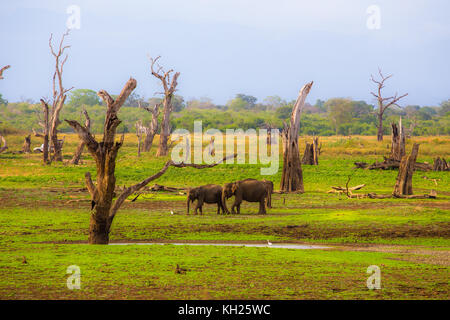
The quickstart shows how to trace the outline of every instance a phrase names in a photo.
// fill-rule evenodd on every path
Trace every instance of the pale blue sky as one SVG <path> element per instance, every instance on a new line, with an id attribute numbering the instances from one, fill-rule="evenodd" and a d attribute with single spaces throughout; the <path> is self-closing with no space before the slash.
<path id="1" fill-rule="evenodd" d="M 387 73 L 393 73 L 394 77 L 388 82 L 386 94 L 409 92 L 409 96 L 400 104 L 435 105 L 450 97 L 450 2 L 445 0 L 389 0 L 318 0 L 314 1 L 274 0 L 211 0 L 87 1 L 69 0 L 49 1 L 1 1 L 0 5 L 1 18 L 0 23 L 0 65 L 12 65 L 0 82 L 0 91 L 7 100 L 16 101 L 22 96 L 36 100 L 44 96 L 50 96 L 51 80 L 54 61 L 48 49 L 48 36 L 53 32 L 58 39 L 65 30 L 68 6 L 74 4 L 81 8 L 81 29 L 72 31 L 68 39 L 71 46 L 69 59 L 66 63 L 64 81 L 66 87 L 104 89 L 113 94 L 118 92 L 129 77 L 133 76 L 138 82 L 137 93 L 149 97 L 160 90 L 158 82 L 150 75 L 147 55 L 162 55 L 161 64 L 181 72 L 178 93 L 187 98 L 206 96 L 223 105 L 238 92 L 253 95 L 261 101 L 268 95 L 278 95 L 287 100 L 295 99 L 302 85 L 313 79 L 315 83 L 307 101 L 335 97 L 348 97 L 374 102 L 370 94 L 373 86 L 369 79 L 379 66 Z M 366 25 L 368 6 L 376 4 L 381 10 L 381 30 L 369 30 Z"/>

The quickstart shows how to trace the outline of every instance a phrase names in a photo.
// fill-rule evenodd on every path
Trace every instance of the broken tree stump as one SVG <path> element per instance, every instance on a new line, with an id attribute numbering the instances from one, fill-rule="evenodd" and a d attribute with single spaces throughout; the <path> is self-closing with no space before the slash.
<path id="1" fill-rule="evenodd" d="M 81 139 L 74 154 L 72 158 L 69 163 L 71 164 L 78 165 L 80 161 L 81 157 L 82 154 L 85 146 L 85 142 L 82 140 Z M 89 131 L 91 126 L 91 121 L 87 111 L 86 109 L 83 109 L 83 113 L 85 117 L 85 129 L 86 127 Z"/>
<path id="2" fill-rule="evenodd" d="M 24 142 L 22 150 L 23 153 L 31 153 L 31 135 L 29 135 L 24 138 Z"/>
<path id="3" fill-rule="evenodd" d="M 305 103 L 306 98 L 314 82 L 311 82 L 304 85 L 301 90 L 292 111 L 289 127 L 286 123 L 283 130 L 283 170 L 280 185 L 280 191 L 287 192 L 297 192 L 304 193 L 303 176 L 299 151 L 298 140 L 300 125 L 300 116 Z"/>
<path id="4" fill-rule="evenodd" d="M 393 196 L 404 196 L 413 194 L 412 185 L 412 177 L 415 169 L 415 165 L 418 153 L 419 148 L 419 144 L 415 143 L 409 156 L 405 155 L 402 158 L 400 165 L 396 183 L 394 187 Z"/>
<path id="5" fill-rule="evenodd" d="M 2 136 L 0 136 L 0 140 L 2 141 L 3 146 L 0 146 L 0 153 L 1 153 L 7 150 L 8 149 L 6 139 Z"/>
<path id="6" fill-rule="evenodd" d="M 313 141 L 310 145 L 307 141 L 306 144 L 304 155 L 302 159 L 302 164 L 314 165 L 318 165 L 318 160 L 319 148 L 318 137 L 313 137 Z"/>
<path id="7" fill-rule="evenodd" d="M 435 160 L 434 158 L 433 171 L 450 171 L 450 168 L 448 164 L 444 158 L 437 157 Z"/>
<path id="8" fill-rule="evenodd" d="M 390 159 L 396 160 L 397 161 L 401 161 L 402 157 L 406 154 L 405 149 L 406 139 L 403 126 L 402 125 L 401 117 L 400 116 L 399 124 L 392 123 L 391 148 Z"/>

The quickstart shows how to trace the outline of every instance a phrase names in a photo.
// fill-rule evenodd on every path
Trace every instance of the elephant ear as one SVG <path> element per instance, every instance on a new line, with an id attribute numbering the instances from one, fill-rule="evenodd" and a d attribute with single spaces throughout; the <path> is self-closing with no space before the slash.
<path id="1" fill-rule="evenodd" d="M 240 183 L 236 182 L 232 184 L 232 186 L 231 190 L 233 194 L 234 194 L 237 189 L 239 185 L 239 184 Z"/>

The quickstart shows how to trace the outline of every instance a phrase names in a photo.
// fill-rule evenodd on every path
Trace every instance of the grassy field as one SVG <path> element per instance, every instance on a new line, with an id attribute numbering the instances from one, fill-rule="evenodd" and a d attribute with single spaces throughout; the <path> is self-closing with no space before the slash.
<path id="1" fill-rule="evenodd" d="M 341 195 L 327 193 L 331 186 L 344 185 L 351 175 L 350 185 L 367 184 L 359 193 L 390 194 L 398 171 L 353 170 L 353 161 L 363 161 L 372 163 L 388 153 L 389 136 L 381 144 L 373 137 L 322 137 L 322 151 L 318 166 L 303 166 L 305 194 L 273 194 L 273 206 L 265 216 L 258 215 L 257 204 L 244 203 L 240 215 L 217 216 L 215 205 L 206 205 L 203 216 L 186 215 L 185 196 L 177 193 L 146 192 L 135 202 L 125 202 L 114 221 L 111 234 L 111 242 L 164 242 L 168 245 L 87 246 L 90 202 L 84 186 L 84 172 L 95 172 L 95 164 L 88 154 L 83 154 L 83 164 L 77 166 L 61 163 L 43 166 L 40 154 L 19 154 L 24 136 L 6 136 L 10 152 L 0 154 L 0 299 L 273 299 L 449 299 L 450 231 L 450 193 L 449 172 L 415 172 L 413 182 L 414 194 L 427 194 L 433 189 L 437 191 L 438 199 L 349 199 Z M 186 187 L 212 183 L 221 184 L 249 177 L 271 179 L 278 190 L 281 172 L 269 177 L 260 175 L 260 165 L 227 164 L 204 170 L 171 168 L 156 183 L 169 186 Z M 137 157 L 136 136 L 126 135 L 124 146 L 119 153 L 116 172 L 118 186 L 129 185 L 140 181 L 160 169 L 166 160 L 154 157 L 156 148 Z M 303 250 L 268 248 L 201 246 L 178 246 L 171 242 L 238 243 L 266 243 L 267 239 L 274 243 L 304 243 L 323 244 L 329 248 L 321 250 Z M 413 141 L 420 143 L 418 162 L 431 162 L 437 156 L 449 158 L 450 137 L 416 137 L 406 146 L 409 153 Z M 381 268 L 382 290 L 368 290 L 366 268 L 375 264 Z M 81 290 L 68 290 L 66 268 L 75 264 L 81 268 Z M 65 160 L 69 160 L 78 142 L 76 135 L 66 135 Z M 174 273 L 177 264 L 186 269 L 186 274 Z M 43 143 L 37 138 L 32 138 L 32 148 Z M 304 140 L 303 136 L 299 141 L 303 153 Z"/>

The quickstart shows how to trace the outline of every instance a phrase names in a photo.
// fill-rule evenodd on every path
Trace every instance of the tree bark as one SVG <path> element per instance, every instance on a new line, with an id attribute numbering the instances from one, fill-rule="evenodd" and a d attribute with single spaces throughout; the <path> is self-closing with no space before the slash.
<path id="1" fill-rule="evenodd" d="M 434 161 L 433 168 L 434 171 L 450 171 L 450 168 L 447 162 L 444 158 L 437 157 Z"/>
<path id="2" fill-rule="evenodd" d="M 383 141 L 383 113 L 379 113 L 378 116 L 377 136 L 377 140 L 379 141 Z"/>
<path id="3" fill-rule="evenodd" d="M 313 137 L 313 142 L 310 144 L 306 142 L 306 145 L 303 158 L 302 159 L 302 164 L 313 165 L 318 165 L 318 154 L 319 150 L 318 143 L 318 139 L 317 137 Z"/>
<path id="4" fill-rule="evenodd" d="M 69 163 L 71 164 L 78 165 L 80 161 L 81 157 L 82 154 L 85 146 L 85 142 L 82 140 L 80 140 L 80 141 L 75 152 L 73 157 L 72 158 Z M 83 113 L 85 117 L 85 126 L 89 131 L 91 126 L 91 121 L 87 111 L 85 108 L 83 111 Z"/>
<path id="5" fill-rule="evenodd" d="M 163 117 L 161 125 L 160 140 L 159 146 L 156 155 L 159 156 L 166 156 L 168 153 L 168 141 L 170 133 L 170 116 L 173 108 L 172 103 L 172 98 L 177 86 L 177 80 L 180 74 L 179 71 L 175 73 L 171 79 L 171 75 L 172 69 L 166 72 L 163 71 L 162 67 L 159 67 L 158 70 L 154 70 L 155 64 L 160 57 L 159 56 L 156 58 L 151 60 L 151 71 L 152 75 L 159 79 L 163 86 L 164 90 L 163 109 Z"/>
<path id="6" fill-rule="evenodd" d="M 43 130 L 42 133 L 38 133 L 33 128 L 34 136 L 39 137 L 43 138 L 43 163 L 45 164 L 49 164 L 49 130 L 50 126 L 49 119 L 49 107 L 47 103 L 42 99 L 40 100 L 42 108 L 43 119 L 39 119 L 39 123 Z"/>
<path id="7" fill-rule="evenodd" d="M 419 148 L 419 144 L 414 143 L 410 156 L 404 155 L 401 161 L 397 178 L 393 193 L 394 196 L 401 195 L 399 196 L 408 195 L 413 195 L 412 184 L 412 177 L 414 172 L 414 168 L 418 153 Z"/>
<path id="8" fill-rule="evenodd" d="M 146 107 L 142 107 L 139 102 L 139 106 L 152 114 L 152 118 L 150 123 L 149 126 L 145 127 L 140 122 L 140 128 L 141 132 L 145 133 L 145 137 L 143 149 L 144 152 L 149 152 L 151 149 L 154 138 L 158 130 L 158 117 L 160 112 L 159 107 L 160 109 L 160 104 L 156 104 L 153 109 L 148 108 Z"/>
<path id="9" fill-rule="evenodd" d="M 391 145 L 391 150 L 390 159 L 396 160 L 397 161 L 401 161 L 402 157 L 406 154 L 405 149 L 406 139 L 404 129 L 402 125 L 402 123 L 401 118 L 400 118 L 398 127 L 395 123 L 391 124 L 392 128 Z"/>
<path id="10" fill-rule="evenodd" d="M 29 135 L 25 137 L 23 146 L 22 151 L 24 153 L 31 153 L 31 135 Z"/>
<path id="11" fill-rule="evenodd" d="M 300 92 L 292 111 L 289 128 L 285 126 L 285 130 L 283 130 L 284 139 L 283 140 L 284 149 L 283 160 L 283 170 L 281 179 L 280 190 L 284 192 L 292 192 L 296 191 L 302 193 L 304 192 L 303 179 L 298 143 L 301 113 L 307 96 L 312 86 L 313 82 L 310 82 L 303 86 Z"/>
<path id="12" fill-rule="evenodd" d="M 1 153 L 7 150 L 8 149 L 6 139 L 2 136 L 0 136 L 0 139 L 3 145 L 1 146 L 0 147 L 0 153 Z"/>

